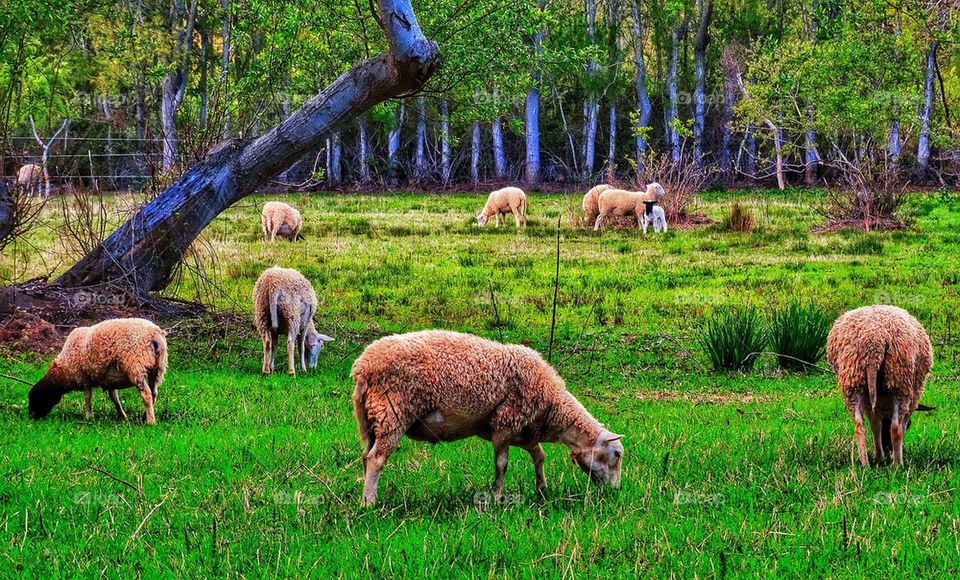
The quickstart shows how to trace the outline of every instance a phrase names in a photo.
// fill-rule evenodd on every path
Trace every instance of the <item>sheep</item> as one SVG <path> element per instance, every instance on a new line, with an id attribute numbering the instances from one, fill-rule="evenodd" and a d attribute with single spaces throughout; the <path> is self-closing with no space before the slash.
<path id="1" fill-rule="evenodd" d="M 353 398 L 360 436 L 365 448 L 363 455 L 365 481 L 362 501 L 366 506 L 376 502 L 379 479 L 385 462 L 404 434 L 411 439 L 434 443 L 478 436 L 492 442 L 495 453 L 494 497 L 501 500 L 509 446 L 519 447 L 529 452 L 535 468 L 537 493 L 544 494 L 546 486 L 542 442 L 559 442 L 569 446 L 573 460 L 593 481 L 619 487 L 623 449 L 620 436 L 608 431 L 566 389 L 561 377 L 536 351 L 521 345 L 502 344 L 471 335 L 439 330 L 429 330 L 385 337 L 370 344 L 353 364 L 351 375 L 355 383 Z"/>
<path id="2" fill-rule="evenodd" d="M 854 434 L 860 462 L 864 467 L 869 465 L 863 417 L 865 414 L 870 422 L 876 456 L 879 461 L 889 450 L 894 465 L 900 466 L 903 462 L 902 437 L 909 427 L 911 414 L 915 411 L 932 409 L 918 404 L 933 361 L 931 342 L 921 324 L 905 310 L 891 306 L 867 306 L 844 313 L 836 321 L 827 338 L 827 358 L 837 375 L 838 385 L 855 424 Z"/>
<path id="3" fill-rule="evenodd" d="M 335 339 L 316 331 L 313 320 L 317 307 L 317 296 L 310 282 L 298 270 L 274 267 L 264 271 L 255 283 L 253 294 L 254 322 L 264 346 L 262 374 L 272 374 L 279 334 L 287 335 L 288 373 L 295 376 L 295 349 L 299 348 L 301 370 L 316 368 L 318 355 L 324 343 Z"/>
<path id="4" fill-rule="evenodd" d="M 491 216 L 495 216 L 495 226 L 500 227 L 500 215 L 514 214 L 517 227 L 526 226 L 527 220 L 527 196 L 521 189 L 514 187 L 508 187 L 490 193 L 486 203 L 481 212 L 476 218 L 479 226 L 484 227 Z"/>
<path id="5" fill-rule="evenodd" d="M 618 189 L 609 189 L 600 193 L 598 199 L 599 213 L 594 226 L 594 230 L 600 230 L 604 219 L 610 214 L 619 215 L 633 215 L 637 217 L 638 227 L 642 226 L 644 210 L 643 206 L 644 202 L 655 202 L 666 194 L 663 188 L 659 183 L 654 182 L 648 185 L 644 192 L 634 192 Z"/>
<path id="6" fill-rule="evenodd" d="M 155 425 L 154 405 L 157 399 L 157 389 L 163 381 L 168 364 L 166 332 L 152 322 L 137 318 L 108 320 L 92 326 L 75 328 L 68 336 L 61 351 L 40 381 L 33 386 L 29 393 L 29 415 L 35 419 L 47 416 L 67 392 L 83 390 L 85 394 L 85 415 L 87 420 L 93 419 L 92 390 L 99 386 L 105 390 L 114 404 L 119 418 L 125 420 L 127 416 L 122 407 L 117 391 L 134 386 L 139 390 L 146 409 L 146 424 Z"/>
<path id="7" fill-rule="evenodd" d="M 39 186 L 44 176 L 43 169 L 40 165 L 32 164 L 24 164 L 19 170 L 17 174 L 17 185 L 30 191 L 36 190 Z"/>
<path id="8" fill-rule="evenodd" d="M 303 222 L 300 212 L 286 203 L 272 201 L 264 204 L 262 211 L 261 222 L 265 238 L 272 242 L 279 236 L 295 242 L 300 234 Z"/>
<path id="9" fill-rule="evenodd" d="M 657 233 L 666 232 L 668 228 L 664 208 L 652 201 L 644 201 L 644 211 L 641 220 L 643 233 L 646 234 L 649 225 L 653 225 L 654 231 Z"/>
<path id="10" fill-rule="evenodd" d="M 606 184 L 599 184 L 590 189 L 585 195 L 582 202 L 582 207 L 585 223 L 588 225 L 593 225 L 599 213 L 599 196 L 602 192 L 613 188 L 613 186 Z"/>

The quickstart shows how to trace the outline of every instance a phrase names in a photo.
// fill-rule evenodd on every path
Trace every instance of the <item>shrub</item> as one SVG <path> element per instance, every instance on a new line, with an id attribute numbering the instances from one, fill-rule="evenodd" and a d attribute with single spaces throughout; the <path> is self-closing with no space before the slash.
<path id="1" fill-rule="evenodd" d="M 718 311 L 707 318 L 698 338 L 715 371 L 749 370 L 754 366 L 757 355 L 763 350 L 766 343 L 766 336 L 763 326 L 763 318 L 754 307 L 738 307 Z"/>
<path id="2" fill-rule="evenodd" d="M 739 232 L 748 232 L 752 230 L 755 222 L 753 211 L 741 204 L 738 200 L 734 200 L 728 207 L 727 212 L 723 219 L 722 226 L 724 230 Z"/>
<path id="3" fill-rule="evenodd" d="M 776 354 L 779 367 L 787 370 L 806 371 L 822 359 L 825 353 L 826 342 L 833 320 L 832 314 L 812 304 L 791 303 L 788 307 L 773 311 L 771 316 L 770 335 L 770 343 Z"/>

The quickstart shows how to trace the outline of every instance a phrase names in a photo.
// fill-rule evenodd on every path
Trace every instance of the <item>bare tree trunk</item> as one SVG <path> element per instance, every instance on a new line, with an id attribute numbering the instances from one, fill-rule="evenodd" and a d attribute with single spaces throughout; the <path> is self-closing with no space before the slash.
<path id="1" fill-rule="evenodd" d="M 540 140 L 539 129 L 542 54 L 542 41 L 544 34 L 542 26 L 534 35 L 532 39 L 533 47 L 534 64 L 531 76 L 532 85 L 527 94 L 525 113 L 526 175 L 526 184 L 532 186 L 539 185 L 541 178 Z M 545 9 L 546 0 L 538 0 L 538 7 L 541 11 Z"/>
<path id="2" fill-rule="evenodd" d="M 587 66 L 587 79 L 590 84 L 587 91 L 588 95 L 584 105 L 584 115 L 585 119 L 583 141 L 583 179 L 591 179 L 594 172 L 597 128 L 599 119 L 599 104 L 595 89 L 592 85 L 595 81 L 598 71 L 598 64 L 595 59 L 590 59 Z M 591 46 L 595 45 L 595 36 L 597 4 L 597 0 L 586 0 L 587 12 L 587 27 L 588 41 Z"/>
<path id="3" fill-rule="evenodd" d="M 644 46 L 645 36 L 641 17 L 639 0 L 632 0 L 634 43 L 635 79 L 637 100 L 637 111 L 636 158 L 638 173 L 643 174 L 645 161 L 644 157 L 647 148 L 646 133 L 649 129 L 649 125 L 652 109 L 646 86 L 646 69 L 643 50 Z"/>
<path id="4" fill-rule="evenodd" d="M 918 174 L 926 174 L 929 167 L 930 151 L 930 129 L 933 112 L 934 96 L 934 80 L 938 47 L 938 42 L 935 38 L 930 43 L 925 62 L 926 69 L 925 73 L 923 102 L 920 114 L 920 124 L 916 165 Z"/>
<path id="5" fill-rule="evenodd" d="M 814 119 L 814 111 L 812 106 L 807 107 L 807 117 L 808 127 L 805 137 L 805 180 L 806 184 L 811 186 L 816 184 L 818 169 L 821 159 L 817 147 L 817 135 L 816 131 L 813 127 Z"/>
<path id="6" fill-rule="evenodd" d="M 209 93 L 208 86 L 208 67 L 209 55 L 212 51 L 212 40 L 209 32 L 204 28 L 201 32 L 201 42 L 200 71 L 201 75 L 200 84 L 201 100 L 199 118 L 200 129 L 205 130 L 207 125 Z"/>
<path id="7" fill-rule="evenodd" d="M 29 118 L 30 125 L 35 139 L 42 151 L 41 158 L 41 165 L 43 173 L 44 183 L 44 195 L 48 197 L 52 194 L 52 187 L 49 169 L 49 150 L 63 132 L 67 131 L 69 124 L 69 120 L 65 119 L 60 127 L 48 141 L 44 142 L 40 136 L 31 114 Z M 31 176 L 31 180 L 35 180 L 35 176 Z"/>
<path id="8" fill-rule="evenodd" d="M 492 132 L 493 148 L 494 168 L 496 179 L 504 179 L 506 172 L 506 158 L 504 145 L 502 121 L 498 115 L 492 122 Z"/>
<path id="9" fill-rule="evenodd" d="M 106 283 L 128 288 L 133 295 L 146 298 L 151 290 L 160 290 L 168 284 L 173 272 L 196 237 L 213 218 L 277 174 L 292 161 L 318 145 L 326 134 L 345 120 L 354 118 L 379 102 L 421 89 L 439 63 L 438 46 L 425 38 L 419 27 L 409 0 L 378 0 L 379 17 L 389 41 L 390 51 L 359 63 L 287 119 L 261 137 L 248 141 L 231 141 L 215 148 L 181 178 L 139 211 L 101 244 L 61 276 L 56 282 L 65 287 L 79 287 Z"/>
<path id="10" fill-rule="evenodd" d="M 221 0 L 221 4 L 223 12 L 222 20 L 221 85 L 222 83 L 224 118 L 224 138 L 229 138 L 232 132 L 230 119 L 229 78 L 229 70 L 231 54 L 231 27 L 230 0 Z"/>
<path id="11" fill-rule="evenodd" d="M 891 129 L 890 133 L 888 154 L 891 161 L 897 163 L 901 154 L 902 146 L 900 134 L 900 121 L 895 119 L 891 124 Z"/>
<path id="12" fill-rule="evenodd" d="M 703 146 L 705 125 L 706 107 L 706 95 L 705 91 L 706 75 L 706 50 L 710 39 L 709 28 L 712 17 L 713 5 L 713 0 L 701 0 L 700 21 L 694 45 L 695 59 L 694 121 L 693 128 L 694 150 L 694 163 L 699 168 L 704 167 L 704 150 Z"/>
<path id="13" fill-rule="evenodd" d="M 607 7 L 607 22 L 609 34 L 610 68 L 614 79 L 618 78 L 621 57 L 620 38 L 620 5 L 619 0 L 608 0 Z M 607 171 L 611 179 L 616 178 L 617 99 L 617 94 L 608 97 L 609 105 L 609 124 L 608 131 L 609 135 L 607 161 Z"/>
<path id="14" fill-rule="evenodd" d="M 358 154 L 360 183 L 366 185 L 371 181 L 369 161 L 369 144 L 367 132 L 366 114 L 358 116 L 357 122 L 358 126 L 358 141 L 359 149 Z"/>
<path id="15" fill-rule="evenodd" d="M 339 132 L 332 132 L 327 138 L 326 142 L 327 156 L 326 171 L 327 169 L 327 182 L 330 187 L 338 187 L 342 184 L 341 161 L 341 152 L 342 150 Z"/>
<path id="16" fill-rule="evenodd" d="M 481 144 L 481 131 L 479 121 L 474 121 L 472 125 L 471 134 L 471 177 L 472 183 L 476 186 L 480 180 L 479 168 Z"/>
<path id="17" fill-rule="evenodd" d="M 388 159 L 389 177 L 392 184 L 396 185 L 399 178 L 400 170 L 400 163 L 398 159 L 398 154 L 401 144 L 401 131 L 405 118 L 405 103 L 401 100 L 395 116 L 395 125 L 390 131 L 388 137 Z"/>
<path id="18" fill-rule="evenodd" d="M 178 1 L 174 3 L 175 8 L 170 25 L 171 30 L 180 25 L 180 21 L 186 18 L 186 22 L 178 33 L 178 52 L 175 57 L 177 61 L 175 68 L 167 73 L 163 81 L 161 111 L 163 138 L 163 172 L 172 172 L 177 165 L 178 161 L 178 138 L 176 130 L 176 117 L 183 100 L 188 80 L 189 68 L 189 54 L 192 44 L 198 0 L 193 0 L 189 14 L 184 14 L 182 1 Z"/>
<path id="19" fill-rule="evenodd" d="M 449 103 L 443 99 L 440 104 L 441 136 L 441 166 L 442 180 L 445 185 L 449 183 L 451 178 L 451 156 L 450 137 L 449 114 Z"/>
<path id="20" fill-rule="evenodd" d="M 679 162 L 681 155 L 681 145 L 679 132 L 677 126 L 679 121 L 677 80 L 679 61 L 679 49 L 682 38 L 686 35 L 688 14 L 674 27 L 671 37 L 671 51 L 666 80 L 668 95 L 668 101 L 666 109 L 666 120 L 668 140 L 671 148 L 671 158 L 674 163 Z"/>
<path id="21" fill-rule="evenodd" d="M 782 134 L 780 129 L 769 119 L 765 119 L 764 121 L 771 130 L 773 138 L 776 157 L 776 173 L 779 190 L 785 190 L 785 181 L 782 150 Z"/>
<path id="22" fill-rule="evenodd" d="M 415 161 L 415 179 L 419 182 L 425 180 L 427 176 L 426 145 L 427 133 L 426 107 L 425 98 L 421 95 L 417 100 L 417 107 L 418 113 L 416 138 Z"/>
<path id="23" fill-rule="evenodd" d="M 756 165 L 758 149 L 755 132 L 757 130 L 751 125 L 747 125 L 744 136 L 744 147 L 746 155 L 746 159 L 744 163 L 744 173 L 752 180 L 756 180 Z"/>

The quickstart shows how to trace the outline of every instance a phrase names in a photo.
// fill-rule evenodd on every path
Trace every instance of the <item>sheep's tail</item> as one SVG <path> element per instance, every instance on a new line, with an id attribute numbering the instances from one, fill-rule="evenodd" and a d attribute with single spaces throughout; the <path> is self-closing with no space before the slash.
<path id="1" fill-rule="evenodd" d="M 869 399 L 872 411 L 876 411 L 877 393 L 877 382 L 878 366 L 874 363 L 868 363 L 866 367 L 866 375 Z"/>
<path id="2" fill-rule="evenodd" d="M 355 377 L 356 383 L 356 387 L 353 396 L 354 410 L 357 421 L 359 434 L 365 448 L 364 455 L 373 447 L 374 440 L 374 436 L 366 410 L 367 384 L 363 379 Z"/>
<path id="3" fill-rule="evenodd" d="M 271 330 L 275 331 L 279 328 L 278 311 L 278 302 L 282 293 L 278 291 L 270 293 L 268 300 L 269 304 Z"/>
<path id="4" fill-rule="evenodd" d="M 150 345 L 154 355 L 154 364 L 148 371 L 147 376 L 148 386 L 155 401 L 157 394 L 157 388 L 163 381 L 168 362 L 168 357 L 167 344 L 163 334 L 153 339 Z"/>

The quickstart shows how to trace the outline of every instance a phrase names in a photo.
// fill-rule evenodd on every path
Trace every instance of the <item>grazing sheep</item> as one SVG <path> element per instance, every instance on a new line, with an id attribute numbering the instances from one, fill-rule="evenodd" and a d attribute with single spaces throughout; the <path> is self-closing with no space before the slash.
<path id="1" fill-rule="evenodd" d="M 613 186 L 606 184 L 599 184 L 590 189 L 585 195 L 582 202 L 582 207 L 585 223 L 588 226 L 593 225 L 599 213 L 599 196 L 602 192 L 613 188 Z"/>
<path id="2" fill-rule="evenodd" d="M 17 185 L 30 191 L 34 191 L 38 189 L 43 179 L 43 169 L 40 165 L 32 164 L 26 164 L 21 167 L 17 174 Z"/>
<path id="3" fill-rule="evenodd" d="M 643 233 L 646 234 L 649 225 L 653 225 L 654 231 L 657 233 L 666 232 L 668 228 L 664 208 L 652 201 L 644 201 L 644 212 L 641 220 Z"/>
<path id="4" fill-rule="evenodd" d="M 164 331 L 150 321 L 136 318 L 110 320 L 88 327 L 75 328 L 68 336 L 61 351 L 44 376 L 29 392 L 29 413 L 32 418 L 44 418 L 59 402 L 65 393 L 82 390 L 85 394 L 85 413 L 87 420 L 92 419 L 92 390 L 98 386 L 107 391 L 121 419 L 126 419 L 117 391 L 134 386 L 139 390 L 146 409 L 146 424 L 155 424 L 154 406 L 157 398 L 157 388 L 163 381 L 168 361 L 167 345 Z"/>
<path id="5" fill-rule="evenodd" d="M 543 442 L 560 442 L 570 447 L 572 459 L 596 482 L 619 486 L 623 448 L 618 436 L 605 429 L 566 389 L 562 378 L 536 351 L 521 345 L 505 345 L 470 335 L 434 330 L 384 337 L 369 345 L 354 363 L 351 373 L 356 386 L 353 397 L 360 435 L 366 449 L 363 456 L 365 479 L 363 504 L 375 503 L 381 470 L 402 436 L 433 443 L 477 436 L 492 442 L 495 453 L 494 495 L 501 499 L 510 445 L 528 451 L 535 466 L 537 491 L 542 494 L 545 489 Z"/>
<path id="6" fill-rule="evenodd" d="M 655 202 L 666 194 L 659 183 L 654 182 L 648 185 L 644 192 L 634 192 L 618 189 L 609 189 L 600 193 L 598 199 L 599 213 L 594 226 L 595 231 L 601 229 L 603 221 L 608 215 L 633 215 L 637 217 L 638 228 L 643 224 L 644 202 Z"/>
<path id="7" fill-rule="evenodd" d="M 299 211 L 291 206 L 281 202 L 271 201 L 263 205 L 261 222 L 265 238 L 272 242 L 279 236 L 295 242 L 298 237 L 302 227 L 302 217 Z"/>
<path id="8" fill-rule="evenodd" d="M 924 389 L 924 383 L 932 365 L 932 345 L 922 325 L 905 310 L 891 306 L 867 306 L 847 312 L 839 317 L 828 335 L 827 346 L 827 357 L 837 376 L 838 385 L 855 423 L 855 437 L 860 461 L 863 466 L 869 466 L 863 418 L 865 414 L 870 422 L 877 460 L 890 451 L 894 465 L 903 465 L 902 437 L 909 427 L 911 414 L 916 410 L 930 410 L 918 403 Z"/>
<path id="9" fill-rule="evenodd" d="M 301 370 L 316 368 L 318 355 L 324 343 L 335 339 L 316 331 L 313 320 L 317 307 L 317 296 L 310 282 L 297 270 L 274 267 L 264 271 L 256 282 L 253 291 L 254 321 L 264 346 L 263 364 L 262 369 L 263 374 L 270 374 L 273 369 L 279 334 L 287 334 L 288 373 L 295 376 L 295 349 L 299 348 Z"/>
<path id="10" fill-rule="evenodd" d="M 477 217 L 478 226 L 485 226 L 491 216 L 495 216 L 495 226 L 500 227 L 500 215 L 514 214 L 517 227 L 526 226 L 527 220 L 527 196 L 521 189 L 514 187 L 508 187 L 490 193 L 487 201 L 481 212 Z"/>

